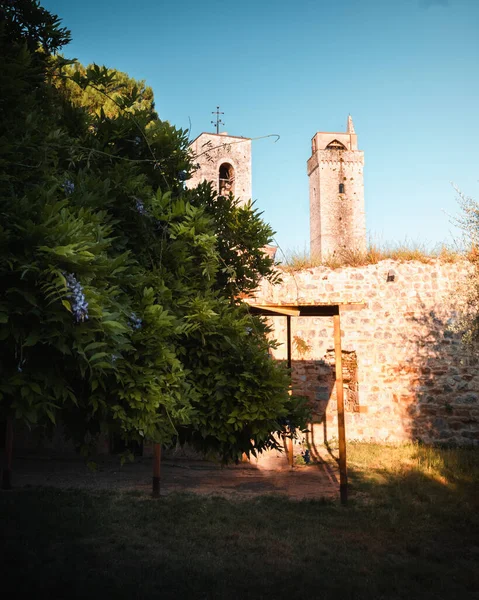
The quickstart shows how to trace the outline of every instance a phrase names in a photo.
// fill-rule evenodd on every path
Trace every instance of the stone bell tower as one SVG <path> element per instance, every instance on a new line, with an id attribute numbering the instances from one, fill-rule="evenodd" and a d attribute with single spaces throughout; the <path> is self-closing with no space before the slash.
<path id="1" fill-rule="evenodd" d="M 358 149 L 357 138 L 351 116 L 348 116 L 346 133 L 333 133 L 317 132 L 312 139 L 312 152 L 307 164 L 307 170 L 309 178 L 310 200 L 310 248 L 311 258 L 324 259 L 330 256 L 340 256 L 350 251 L 366 251 L 366 234 L 364 200 L 364 184 L 363 177 L 364 153 Z"/>
<path id="2" fill-rule="evenodd" d="M 252 198 L 251 160 L 251 139 L 242 137 L 231 136 L 225 133 L 201 133 L 196 139 L 191 142 L 189 147 L 193 156 L 193 163 L 197 164 L 197 169 L 186 183 L 187 188 L 193 188 L 205 180 L 210 182 L 219 195 L 228 195 L 230 192 L 244 204 Z"/>

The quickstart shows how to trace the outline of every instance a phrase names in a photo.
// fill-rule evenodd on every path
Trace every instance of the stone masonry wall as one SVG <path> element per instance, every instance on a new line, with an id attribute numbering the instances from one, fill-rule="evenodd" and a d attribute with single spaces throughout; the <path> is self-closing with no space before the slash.
<path id="1" fill-rule="evenodd" d="M 364 183 L 363 174 L 364 156 L 362 151 L 354 151 L 318 150 L 308 162 L 308 173 L 310 181 L 310 221 L 311 255 L 318 258 L 332 256 L 343 253 L 346 249 L 360 251 L 364 251 L 366 247 L 366 235 L 364 197 Z M 339 184 L 344 184 L 344 193 L 339 193 Z"/>
<path id="2" fill-rule="evenodd" d="M 229 164 L 233 167 L 234 173 L 231 190 L 243 204 L 252 199 L 251 150 L 251 139 L 227 135 L 226 133 L 215 134 L 211 133 L 203 133 L 190 143 L 190 147 L 193 157 L 193 162 L 197 164 L 198 169 L 194 171 L 191 178 L 186 182 L 186 186 L 191 189 L 195 187 L 205 180 L 210 182 L 215 190 L 219 193 L 219 170 L 221 165 L 225 163 Z"/>
<path id="3" fill-rule="evenodd" d="M 461 310 L 461 289 L 472 269 L 467 262 L 443 263 L 436 261 L 431 263 L 382 261 L 378 264 L 357 268 L 350 267 L 333 270 L 321 267 L 283 275 L 283 284 L 272 287 L 264 281 L 252 302 L 285 304 L 358 303 L 341 309 L 341 320 L 346 416 L 346 434 L 348 439 L 387 441 L 419 440 L 429 443 L 479 444 L 479 375 L 478 362 L 453 329 Z M 317 442 L 337 437 L 337 411 L 334 382 L 333 326 L 331 317 L 292 318 L 293 361 L 293 392 L 307 396 L 313 409 L 315 424 L 313 433 Z M 282 344 L 276 353 L 276 358 L 286 358 L 286 317 L 272 318 L 274 335 Z"/>

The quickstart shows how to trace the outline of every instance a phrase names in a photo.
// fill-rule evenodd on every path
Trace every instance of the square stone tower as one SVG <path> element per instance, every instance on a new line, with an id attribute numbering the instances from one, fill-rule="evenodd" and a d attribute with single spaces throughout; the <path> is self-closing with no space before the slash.
<path id="1" fill-rule="evenodd" d="M 364 200 L 364 183 L 363 179 L 364 153 L 358 149 L 357 138 L 351 116 L 348 116 L 346 133 L 333 133 L 317 132 L 312 139 L 312 154 L 307 163 L 307 170 L 309 178 L 310 198 L 310 246 L 311 258 L 324 259 L 330 256 L 340 256 L 349 251 L 366 251 L 366 234 Z"/>
<path id="2" fill-rule="evenodd" d="M 191 189 L 206 180 L 210 182 L 219 195 L 226 195 L 230 192 L 244 204 L 251 199 L 252 193 L 251 162 L 251 139 L 242 137 L 230 136 L 226 132 L 217 134 L 211 133 L 202 133 L 190 143 L 190 149 L 193 155 L 193 162 L 197 164 L 198 168 L 193 174 L 191 179 L 187 180 L 186 186 Z"/>

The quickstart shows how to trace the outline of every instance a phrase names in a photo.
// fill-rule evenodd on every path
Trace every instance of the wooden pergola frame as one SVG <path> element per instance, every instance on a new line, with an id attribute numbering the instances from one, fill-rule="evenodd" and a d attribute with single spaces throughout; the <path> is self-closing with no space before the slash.
<path id="1" fill-rule="evenodd" d="M 287 320 L 287 366 L 291 370 L 292 362 L 291 317 L 333 317 L 334 331 L 335 366 L 335 377 L 338 414 L 339 465 L 340 475 L 340 498 L 342 504 L 346 504 L 348 497 L 348 480 L 347 473 L 344 401 L 342 366 L 341 332 L 340 323 L 340 308 L 353 310 L 362 308 L 364 304 L 358 303 L 309 304 L 305 305 L 293 304 L 249 304 L 250 314 L 268 317 L 284 316 Z M 160 493 L 161 444 L 154 444 L 153 471 L 153 496 L 158 497 Z M 290 461 L 292 465 L 292 443 L 288 452 Z"/>
<path id="2" fill-rule="evenodd" d="M 346 452 L 346 444 L 342 364 L 341 330 L 340 325 L 340 307 L 358 308 L 363 305 L 335 304 L 317 304 L 313 305 L 285 304 L 249 304 L 251 314 L 268 317 L 285 316 L 287 321 L 287 366 L 291 370 L 292 362 L 291 317 L 333 317 L 334 331 L 335 366 L 335 378 L 337 399 L 338 421 L 339 458 L 340 482 L 340 495 L 341 503 L 346 504 L 348 496 L 348 486 Z M 289 454 L 290 465 L 292 465 L 292 443 Z"/>

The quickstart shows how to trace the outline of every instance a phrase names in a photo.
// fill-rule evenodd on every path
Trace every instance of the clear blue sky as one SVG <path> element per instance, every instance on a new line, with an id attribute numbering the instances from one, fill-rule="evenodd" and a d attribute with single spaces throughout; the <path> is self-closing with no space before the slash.
<path id="1" fill-rule="evenodd" d="M 185 0 L 177 2 L 158 0 L 85 0 L 80 1 L 43 0 L 42 5 L 59 15 L 74 37 L 65 54 L 86 63 L 94 62 L 121 70 L 152 85 L 160 118 L 187 129 L 191 120 L 191 139 L 203 131 L 212 131 L 211 113 L 218 104 L 224 112 L 225 129 L 229 133 L 253 138 L 273 133 L 282 136 L 276 144 L 270 139 L 253 141 L 253 197 L 277 233 L 276 240 L 285 251 L 309 248 L 309 204 L 306 162 L 310 152 L 310 139 L 316 131 L 344 131 L 348 112 L 353 116 L 360 148 L 365 152 L 365 188 L 367 228 L 372 239 L 387 244 L 408 239 L 433 245 L 459 236 L 448 215 L 458 213 L 452 182 L 479 201 L 479 0 L 252 0 Z"/>

